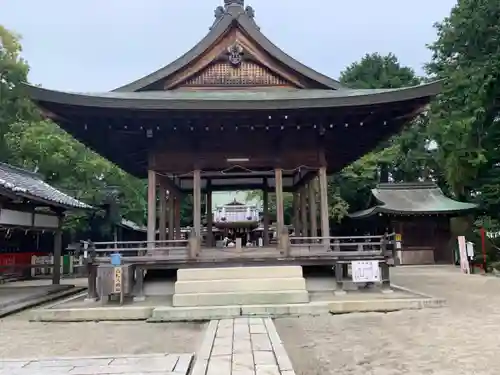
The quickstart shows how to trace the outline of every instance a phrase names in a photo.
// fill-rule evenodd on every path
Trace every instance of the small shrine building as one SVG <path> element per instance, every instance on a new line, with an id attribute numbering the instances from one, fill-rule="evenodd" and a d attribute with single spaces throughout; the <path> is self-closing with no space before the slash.
<path id="1" fill-rule="evenodd" d="M 395 232 L 399 237 L 399 246 L 396 250 L 395 259 L 398 264 L 406 265 L 413 264 L 453 264 L 456 239 L 453 239 L 450 229 L 450 217 L 465 216 L 477 209 L 477 204 L 456 201 L 445 196 L 440 188 L 432 182 L 420 182 L 418 183 L 382 183 L 372 190 L 372 202 L 373 206 L 365 210 L 352 213 L 348 216 L 356 221 L 355 227 L 360 231 L 380 233 L 389 232 Z"/>

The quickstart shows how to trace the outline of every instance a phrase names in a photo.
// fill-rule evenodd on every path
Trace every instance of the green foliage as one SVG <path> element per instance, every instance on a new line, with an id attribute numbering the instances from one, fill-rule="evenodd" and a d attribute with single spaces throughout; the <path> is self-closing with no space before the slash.
<path id="1" fill-rule="evenodd" d="M 360 89 L 400 88 L 401 87 L 418 85 L 422 80 L 417 76 L 412 68 L 401 66 L 396 56 L 392 54 L 384 56 L 377 53 L 371 54 L 366 54 L 359 62 L 355 62 L 348 66 L 340 75 L 340 82 L 347 87 L 351 88 Z"/>
<path id="2" fill-rule="evenodd" d="M 27 64 L 20 56 L 22 50 L 19 37 L 0 25 L 0 160 L 7 160 L 10 155 L 5 143 L 4 138 L 9 129 L 9 125 L 13 122 L 31 115 L 32 107 L 27 99 L 22 96 L 22 88 L 21 83 L 27 80 L 29 68 Z"/>
<path id="3" fill-rule="evenodd" d="M 500 93 L 500 25 L 498 21 L 500 16 L 500 2 L 491 0 L 461 0 L 452 10 L 449 17 L 436 25 L 438 36 L 437 40 L 429 46 L 433 53 L 432 61 L 427 65 L 427 71 L 432 78 L 444 79 L 443 92 L 433 106 L 430 127 L 431 135 L 438 145 L 437 160 L 443 167 L 443 175 L 452 192 L 459 199 L 471 199 L 475 197 L 491 214 L 498 218 L 500 173 L 498 169 L 500 133 L 498 121 L 498 100 Z"/>

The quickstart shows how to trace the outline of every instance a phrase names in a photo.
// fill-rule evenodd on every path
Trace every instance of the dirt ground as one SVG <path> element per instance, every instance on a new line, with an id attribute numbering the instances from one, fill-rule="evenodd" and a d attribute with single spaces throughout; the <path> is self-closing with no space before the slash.
<path id="1" fill-rule="evenodd" d="M 191 353 L 196 351 L 201 343 L 206 324 L 194 323 L 149 324 L 144 322 L 96 322 L 74 323 L 48 323 L 28 322 L 25 314 L 20 314 L 0 320 L 0 336 L 2 344 L 0 348 L 0 358 L 39 358 L 105 355 L 163 353 Z"/>
<path id="2" fill-rule="evenodd" d="M 392 375 L 400 374 L 413 375 L 432 374 L 447 375 L 498 374 L 500 338 L 500 278 L 461 274 L 456 268 L 442 266 L 429 267 L 400 267 L 392 270 L 393 283 L 437 297 L 447 298 L 448 304 L 446 308 L 386 313 L 373 313 L 277 319 L 275 323 L 298 375 L 365 375 L 369 374 Z"/>

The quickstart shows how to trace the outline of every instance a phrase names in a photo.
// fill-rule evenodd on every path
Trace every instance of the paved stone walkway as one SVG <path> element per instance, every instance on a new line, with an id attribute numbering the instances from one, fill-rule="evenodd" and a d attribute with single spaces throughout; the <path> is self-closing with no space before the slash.
<path id="1" fill-rule="evenodd" d="M 127 355 L 119 356 L 79 358 L 59 358 L 39 360 L 0 360 L 0 375 L 95 375 L 113 374 L 120 375 L 137 375 L 141 374 L 156 375 L 187 375 L 193 359 L 193 354 L 149 354 L 147 355 Z"/>
<path id="2" fill-rule="evenodd" d="M 296 375 L 272 320 L 268 318 L 237 318 L 211 321 L 207 330 L 204 341 L 197 355 L 197 360 L 191 375 Z"/>

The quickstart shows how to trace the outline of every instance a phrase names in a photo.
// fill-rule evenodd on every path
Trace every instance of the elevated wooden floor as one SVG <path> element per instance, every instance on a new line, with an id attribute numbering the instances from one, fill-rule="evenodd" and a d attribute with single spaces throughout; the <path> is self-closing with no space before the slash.
<path id="1" fill-rule="evenodd" d="M 155 242 L 153 247 L 147 247 L 145 243 L 117 243 L 116 246 L 106 247 L 113 243 L 94 243 L 95 254 L 92 263 L 110 263 L 110 253 L 117 252 L 122 253 L 122 262 L 126 264 L 133 264 L 145 269 L 165 269 L 194 267 L 227 266 L 259 264 L 274 265 L 280 264 L 287 265 L 325 265 L 349 262 L 353 260 L 384 260 L 392 256 L 392 251 L 387 249 L 388 242 L 381 236 L 374 237 L 359 239 L 355 237 L 345 237 L 330 238 L 326 244 L 319 238 L 291 238 L 288 247 L 284 250 L 275 245 L 264 247 L 245 247 L 241 248 L 229 247 L 201 247 L 199 251 L 193 253 L 185 241 L 163 241 L 163 243 Z"/>

